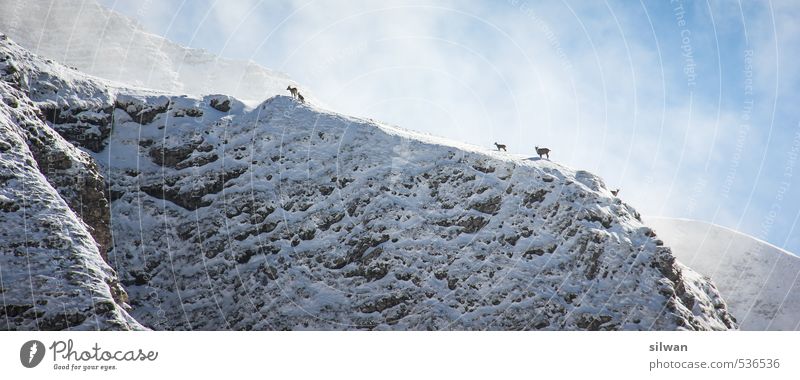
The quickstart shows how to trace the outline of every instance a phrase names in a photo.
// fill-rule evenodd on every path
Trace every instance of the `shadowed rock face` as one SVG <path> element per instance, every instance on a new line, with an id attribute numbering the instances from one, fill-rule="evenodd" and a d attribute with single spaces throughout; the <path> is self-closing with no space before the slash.
<path id="1" fill-rule="evenodd" d="M 194 98 L 137 93 L 80 77 L 61 78 L 56 64 L 51 65 L 47 82 L 63 97 L 69 115 L 74 107 L 113 104 L 110 133 L 100 141 L 101 150 L 77 159 L 63 159 L 59 152 L 78 151 L 51 132 L 35 156 L 54 165 L 42 171 L 56 184 L 74 167 L 93 175 L 100 166 L 109 193 L 112 241 L 108 259 L 128 291 L 132 315 L 145 326 L 157 329 L 504 329 L 508 330 L 719 329 L 736 328 L 713 284 L 675 263 L 672 255 L 639 220 L 634 209 L 610 196 L 599 178 L 543 160 L 532 161 L 481 151 L 317 109 L 279 95 L 250 110 L 231 97 L 223 108 L 218 97 Z M 48 127 L 69 139 L 95 130 L 96 124 L 46 119 Z M 64 206 L 58 211 L 79 221 L 94 214 L 75 213 L 70 194 L 59 189 Z M 34 110 L 53 101 L 44 90 L 27 101 Z M 119 303 L 121 287 L 107 286 L 113 312 Z M 12 199 L 0 202 L 0 209 L 12 209 L 19 204 Z M 96 182 L 89 182 L 82 193 L 94 191 Z M 26 75 L 41 77 L 45 74 L 29 69 Z M 85 233 L 90 244 L 103 240 Z M 25 314 L 24 304 L 11 311 Z"/>
<path id="2" fill-rule="evenodd" d="M 77 157 L 68 155 L 58 141 L 62 139 L 50 128 L 29 128 L 28 133 L 28 146 L 41 172 L 73 211 L 87 226 L 89 231 L 97 244 L 99 252 L 105 261 L 107 260 L 106 253 L 111 247 L 112 240 L 109 221 L 110 217 L 109 204 L 105 194 L 105 184 L 95 160 L 85 154 L 77 153 Z"/>
<path id="3" fill-rule="evenodd" d="M 221 112 L 229 112 L 230 110 L 230 105 L 231 103 L 229 99 L 214 98 L 210 100 L 210 106 L 215 109 Z"/>

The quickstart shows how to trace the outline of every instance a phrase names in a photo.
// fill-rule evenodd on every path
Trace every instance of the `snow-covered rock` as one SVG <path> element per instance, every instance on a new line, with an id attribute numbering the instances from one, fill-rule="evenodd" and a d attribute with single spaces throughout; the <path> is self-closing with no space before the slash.
<path id="1" fill-rule="evenodd" d="M 251 102 L 257 102 L 269 96 L 286 93 L 287 84 L 297 85 L 284 74 L 267 69 L 253 62 L 221 58 L 205 50 L 186 48 L 144 30 L 136 21 L 103 7 L 94 0 L 74 1 L 48 0 L 0 0 L 0 30 L 29 51 L 99 77 L 135 86 L 197 96 L 216 93 L 223 93 Z M 309 94 L 304 89 L 303 94 L 310 99 Z"/>
<path id="2" fill-rule="evenodd" d="M 331 112 L 279 95 L 251 109 L 235 98 L 213 94 L 202 98 L 144 91 L 90 77 L 32 55 L 6 39 L 0 42 L 4 81 L 17 88 L 15 102 L 26 104 L 27 116 L 5 124 L 12 130 L 28 123 L 38 125 L 39 133 L 53 135 L 45 145 L 80 162 L 81 173 L 91 173 L 95 163 L 106 180 L 112 238 L 107 257 L 128 291 L 132 314 L 141 324 L 154 329 L 512 329 L 590 330 L 605 329 L 728 329 L 737 327 L 711 281 L 678 264 L 632 208 L 612 196 L 599 177 L 543 160 L 494 152 Z M 23 149 L 15 156 L 3 155 L 9 166 L 29 165 L 17 176 L 39 184 L 34 198 L 52 200 L 39 209 L 74 224 L 74 232 L 58 242 L 60 249 L 80 252 L 85 261 L 46 269 L 54 279 L 74 280 L 101 293 L 109 290 L 94 279 L 113 283 L 113 274 L 102 260 L 99 240 L 88 233 L 98 214 L 81 214 L 69 207 L 70 185 L 44 177 L 49 171 L 34 166 L 22 142 L 32 138 L 18 131 L 7 145 Z M 46 284 L 25 285 L 28 254 L 4 255 L 2 288 L 16 300 L 31 292 L 50 292 Z M 29 221 L 8 217 L 2 244 L 20 251 L 33 243 L 18 237 Z M 33 185 L 23 188 L 10 184 L 1 204 L 18 213 Z M 59 237 L 65 222 L 42 224 L 41 233 Z M 61 263 L 62 250 L 41 252 L 39 260 Z M 25 318 L 7 322 L 9 328 L 41 328 Z M 79 151 L 52 132 L 56 131 L 86 152 Z M 109 303 L 112 311 L 125 316 L 118 303 Z M 91 206 L 102 210 L 105 201 L 95 199 Z"/>
<path id="3" fill-rule="evenodd" d="M 0 330 L 119 329 L 143 329 L 126 311 L 128 298 L 115 273 L 103 259 L 104 250 L 111 245 L 108 203 L 104 193 L 104 182 L 94 159 L 65 140 L 45 123 L 39 107 L 30 100 L 19 80 L 26 72 L 21 66 L 29 64 L 6 48 L 8 41 L 0 42 L 0 161 L 0 295 L 3 305 L 0 309 Z"/>
<path id="4" fill-rule="evenodd" d="M 713 224 L 693 220 L 651 217 L 645 220 L 672 249 L 678 260 L 714 280 L 732 312 L 743 330 L 800 330 L 800 258 L 788 252 L 753 237 Z"/>

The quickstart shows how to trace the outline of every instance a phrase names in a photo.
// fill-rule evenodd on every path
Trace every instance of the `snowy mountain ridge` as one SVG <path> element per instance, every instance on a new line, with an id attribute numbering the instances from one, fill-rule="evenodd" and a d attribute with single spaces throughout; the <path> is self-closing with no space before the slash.
<path id="1" fill-rule="evenodd" d="M 30 198 L 53 200 L 41 207 L 69 220 L 82 244 L 43 241 L 35 258 L 48 268 L 48 279 L 71 287 L 42 304 L 36 301 L 53 288 L 25 281 L 24 262 L 33 258 L 28 249 L 34 242 L 5 235 L 0 239 L 5 309 L 7 329 L 35 329 L 41 313 L 66 320 L 47 328 L 259 329 L 507 329 L 594 330 L 605 329 L 729 329 L 737 327 L 712 282 L 677 263 L 671 253 L 639 219 L 637 212 L 610 194 L 598 177 L 544 160 L 508 156 L 329 112 L 284 96 L 271 97 L 252 109 L 233 97 L 218 95 L 199 97 L 168 95 L 122 88 L 45 61 L 4 38 L 0 42 L 0 75 L 7 90 L 2 106 L 5 125 L 18 140 L 6 144 L 23 150 L 12 156 L 2 152 L 3 168 L 25 183 L 38 183 L 41 191 L 22 190 L 12 183 L 3 189 L 6 232 L 24 228 Z M 82 306 L 83 289 L 91 289 L 107 306 L 99 310 Z M 94 266 L 64 260 L 82 256 Z M 42 232 L 59 227 L 42 221 Z M 36 154 L 37 146 L 50 154 Z M 98 319 L 114 323 L 86 323 Z"/>

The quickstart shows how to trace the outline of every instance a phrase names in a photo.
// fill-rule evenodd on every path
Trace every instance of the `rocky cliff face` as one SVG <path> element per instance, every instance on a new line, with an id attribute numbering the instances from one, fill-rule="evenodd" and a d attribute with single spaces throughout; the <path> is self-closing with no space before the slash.
<path id="1" fill-rule="evenodd" d="M 115 273 L 102 258 L 111 241 L 108 204 L 104 192 L 105 185 L 93 158 L 73 146 L 46 124 L 39 107 L 31 101 L 23 86 L 26 71 L 20 67 L 26 62 L 7 48 L 8 42 L 0 38 L 0 92 L 2 99 L 0 106 L 0 229 L 0 293 L 3 303 L 0 313 L 0 328 L 12 330 L 109 329 L 143 329 L 126 311 L 128 298 Z"/>
<path id="2" fill-rule="evenodd" d="M 0 53 L 8 56 L 31 89 L 18 97 L 40 111 L 48 127 L 91 154 L 82 153 L 65 143 L 63 150 L 81 156 L 81 170 L 94 178 L 96 164 L 105 179 L 106 197 L 92 202 L 94 211 L 110 205 L 108 224 L 100 210 L 81 215 L 70 202 L 74 194 L 97 193 L 94 180 L 74 191 L 50 185 L 62 208 L 41 207 L 83 221 L 87 246 L 104 248 L 101 224 L 112 232 L 107 258 L 129 294 L 131 316 L 152 329 L 504 329 L 596 330 L 601 329 L 728 329 L 737 327 L 711 282 L 679 264 L 632 208 L 612 196 L 598 177 L 548 161 L 491 152 L 325 111 L 283 96 L 272 97 L 253 109 L 228 96 L 185 97 L 148 93 L 104 83 L 25 54 L 20 48 L 4 40 Z M 25 256 L 3 255 L 4 260 L 24 269 Z M 18 194 L 4 202 L 12 208 L 22 203 Z M 31 169 L 29 175 L 43 177 L 49 170 Z M 19 322 L 11 328 L 36 328 Z M 18 80 L 6 71 L 4 81 Z M 95 250 L 97 266 L 105 265 Z M 71 270 L 87 272 L 78 263 Z M 59 117 L 45 116 L 58 109 Z"/>

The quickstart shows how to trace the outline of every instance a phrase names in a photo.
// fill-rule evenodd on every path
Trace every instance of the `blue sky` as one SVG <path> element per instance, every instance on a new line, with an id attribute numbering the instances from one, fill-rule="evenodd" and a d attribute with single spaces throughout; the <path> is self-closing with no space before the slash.
<path id="1" fill-rule="evenodd" d="M 796 253 L 800 251 L 800 168 L 800 129 L 798 59 L 800 6 L 790 1 L 546 1 L 250 1 L 144 1 L 102 0 L 105 5 L 139 20 L 145 29 L 187 46 L 205 49 L 225 57 L 251 60 L 288 74 L 335 111 L 377 119 L 408 128 L 489 147 L 495 141 L 508 144 L 510 153 L 532 154 L 534 145 L 551 147 L 553 160 L 602 175 L 609 187 L 622 189 L 620 196 L 645 215 L 683 217 L 708 221 L 738 229 Z"/>

